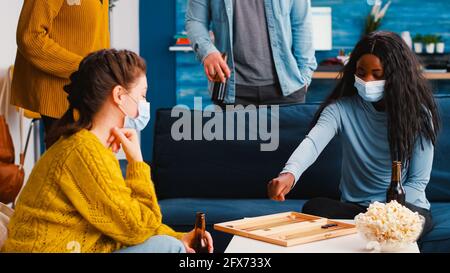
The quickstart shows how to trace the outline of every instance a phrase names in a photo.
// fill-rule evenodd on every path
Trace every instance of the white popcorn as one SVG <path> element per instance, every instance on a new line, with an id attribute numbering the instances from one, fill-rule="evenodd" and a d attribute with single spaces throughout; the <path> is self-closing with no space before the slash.
<path id="1" fill-rule="evenodd" d="M 424 223 L 424 218 L 417 213 L 412 211 L 393 200 L 392 202 L 385 204 L 378 202 L 371 204 L 366 213 L 357 215 L 355 219 L 356 226 L 359 232 L 365 239 L 369 241 L 369 245 L 373 245 L 373 242 L 376 242 L 382 246 L 388 246 L 396 248 L 400 248 L 408 244 L 416 242 L 422 231 Z"/>

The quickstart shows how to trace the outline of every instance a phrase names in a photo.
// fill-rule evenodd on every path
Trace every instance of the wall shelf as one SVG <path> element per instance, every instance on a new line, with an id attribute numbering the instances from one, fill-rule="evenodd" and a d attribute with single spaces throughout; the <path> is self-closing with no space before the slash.
<path id="1" fill-rule="evenodd" d="M 193 50 L 193 48 L 192 47 L 187 45 L 188 46 L 173 46 L 169 47 L 169 51 L 174 52 L 192 52 Z"/>

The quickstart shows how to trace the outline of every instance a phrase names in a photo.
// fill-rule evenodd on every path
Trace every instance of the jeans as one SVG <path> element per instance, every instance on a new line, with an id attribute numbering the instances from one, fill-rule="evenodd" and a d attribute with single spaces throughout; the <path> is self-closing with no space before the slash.
<path id="1" fill-rule="evenodd" d="M 174 237 L 163 235 L 159 235 L 155 236 L 151 236 L 148 240 L 141 244 L 124 248 L 117 251 L 114 253 L 186 253 L 185 248 L 182 242 Z"/>

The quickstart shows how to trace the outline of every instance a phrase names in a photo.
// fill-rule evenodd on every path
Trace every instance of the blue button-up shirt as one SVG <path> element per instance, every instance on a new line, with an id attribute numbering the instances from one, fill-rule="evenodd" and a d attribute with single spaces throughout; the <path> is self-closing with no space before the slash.
<path id="1" fill-rule="evenodd" d="M 310 0 L 264 0 L 266 12 L 268 30 L 270 38 L 272 51 L 277 74 L 284 97 L 289 95 L 311 83 L 312 75 L 317 66 L 313 44 L 312 17 Z M 233 56 L 233 0 L 189 0 L 186 16 L 186 29 L 194 50 L 199 60 L 203 61 L 208 55 L 214 52 L 226 52 L 229 56 Z M 228 58 L 228 64 L 232 72 L 228 84 L 227 95 L 225 99 L 225 103 L 234 103 L 235 97 L 235 71 L 233 58 Z M 211 39 L 209 33 L 210 25 L 215 37 L 215 44 Z"/>

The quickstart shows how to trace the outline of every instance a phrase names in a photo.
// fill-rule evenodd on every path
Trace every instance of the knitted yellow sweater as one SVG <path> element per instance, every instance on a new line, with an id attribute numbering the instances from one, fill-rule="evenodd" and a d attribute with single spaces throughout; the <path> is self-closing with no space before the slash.
<path id="1" fill-rule="evenodd" d="M 9 236 L 2 250 L 4 252 L 112 252 L 126 246 L 140 244 L 153 235 L 169 235 L 179 239 L 183 236 L 162 223 L 162 217 L 155 193 L 154 186 L 150 178 L 150 167 L 142 162 L 130 163 L 127 168 L 126 180 L 123 179 L 119 164 L 114 154 L 109 149 L 105 148 L 95 135 L 85 129 L 67 138 L 61 139 L 48 150 L 35 166 L 25 187 L 19 198 L 15 212 L 8 227 Z"/>
<path id="2" fill-rule="evenodd" d="M 23 6 L 17 28 L 17 41 L 18 49 L 15 64 L 15 72 L 12 85 L 11 104 L 54 118 L 60 118 L 68 108 L 67 96 L 62 87 L 69 83 L 69 76 L 76 71 L 83 57 L 92 52 L 109 47 L 110 40 L 109 33 L 109 0 L 25 0 Z"/>

